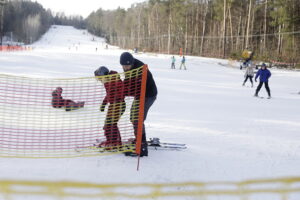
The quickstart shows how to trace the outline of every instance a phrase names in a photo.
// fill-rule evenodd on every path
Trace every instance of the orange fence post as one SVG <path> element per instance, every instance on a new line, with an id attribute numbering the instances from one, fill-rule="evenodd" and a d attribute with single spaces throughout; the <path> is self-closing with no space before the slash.
<path id="1" fill-rule="evenodd" d="M 137 131 L 136 146 L 136 152 L 139 156 L 141 151 L 142 135 L 144 118 L 144 112 L 145 98 L 146 88 L 147 74 L 148 66 L 146 65 L 144 65 L 142 71 L 141 92 L 140 90 L 140 104 L 139 108 L 138 125 Z"/>

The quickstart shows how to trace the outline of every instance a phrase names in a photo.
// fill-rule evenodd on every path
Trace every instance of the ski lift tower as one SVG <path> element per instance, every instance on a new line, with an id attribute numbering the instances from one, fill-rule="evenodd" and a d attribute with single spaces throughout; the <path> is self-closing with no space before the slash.
<path id="1" fill-rule="evenodd" d="M 0 29 L 0 44 L 2 47 L 3 32 L 4 16 L 4 7 L 6 3 L 6 0 L 0 0 L 0 24 L 1 22 Z"/>

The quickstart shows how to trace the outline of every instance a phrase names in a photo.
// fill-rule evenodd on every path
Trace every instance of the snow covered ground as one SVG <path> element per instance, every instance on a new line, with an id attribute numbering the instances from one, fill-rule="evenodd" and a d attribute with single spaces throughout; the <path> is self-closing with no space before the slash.
<path id="1" fill-rule="evenodd" d="M 271 69 L 272 76 L 269 82 L 273 99 L 262 99 L 252 97 L 256 88 L 251 88 L 249 81 L 247 87 L 242 87 L 243 76 L 244 72 L 236 68 L 225 67 L 217 63 L 227 64 L 226 60 L 215 59 L 187 56 L 187 70 L 179 70 L 180 58 L 176 57 L 176 70 L 170 70 L 171 56 L 150 54 L 135 54 L 135 57 L 148 64 L 158 86 L 158 98 L 149 113 L 146 123 L 147 137 L 158 137 L 163 141 L 182 143 L 187 143 L 188 149 L 180 152 L 168 151 L 149 151 L 149 157 L 141 157 L 140 170 L 136 171 L 137 159 L 122 155 L 61 159 L 34 159 L 0 158 L 0 179 L 61 181 L 62 180 L 101 183 L 168 183 L 190 181 L 239 181 L 249 179 L 300 176 L 300 95 L 296 94 L 300 89 L 300 72 Z M 100 66 L 105 65 L 112 69 L 123 72 L 119 62 L 119 56 L 124 50 L 111 46 L 106 49 L 104 40 L 89 34 L 83 30 L 79 30 L 69 27 L 55 26 L 36 43 L 33 51 L 15 52 L 0 52 L 0 73 L 38 77 L 58 78 L 65 77 L 85 77 L 92 76 L 95 69 Z M 263 87 L 259 95 L 266 97 L 266 92 Z"/>

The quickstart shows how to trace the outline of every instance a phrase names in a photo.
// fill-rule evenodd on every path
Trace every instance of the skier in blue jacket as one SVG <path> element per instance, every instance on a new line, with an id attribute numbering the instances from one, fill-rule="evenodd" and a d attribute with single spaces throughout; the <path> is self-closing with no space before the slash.
<path id="1" fill-rule="evenodd" d="M 186 71 L 186 65 L 185 64 L 186 60 L 185 56 L 183 56 L 181 62 L 180 69 L 180 71 L 183 66 Z"/>
<path id="2" fill-rule="evenodd" d="M 264 63 L 263 63 L 260 70 L 256 73 L 255 80 L 256 83 L 257 81 L 258 76 L 260 79 L 259 85 L 258 85 L 254 96 L 257 97 L 258 97 L 258 93 L 260 90 L 263 84 L 265 84 L 265 88 L 266 88 L 268 94 L 268 98 L 271 98 L 271 94 L 270 89 L 268 83 L 269 78 L 271 77 L 271 73 L 267 68 L 266 64 Z"/>

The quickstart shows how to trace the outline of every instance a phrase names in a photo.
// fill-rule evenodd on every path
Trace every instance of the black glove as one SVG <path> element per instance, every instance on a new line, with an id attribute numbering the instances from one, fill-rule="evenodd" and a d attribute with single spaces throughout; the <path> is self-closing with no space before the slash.
<path id="1" fill-rule="evenodd" d="M 100 109 L 101 112 L 104 112 L 105 110 L 106 104 L 101 104 Z"/>

